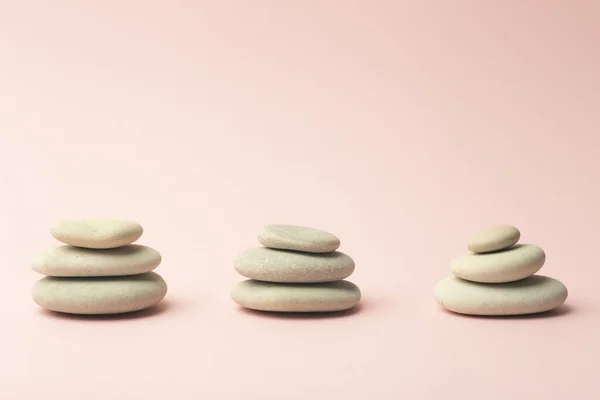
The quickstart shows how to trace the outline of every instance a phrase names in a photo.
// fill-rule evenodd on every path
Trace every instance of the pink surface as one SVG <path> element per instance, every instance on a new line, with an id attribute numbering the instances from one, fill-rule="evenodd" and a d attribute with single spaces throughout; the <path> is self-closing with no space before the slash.
<path id="1" fill-rule="evenodd" d="M 477 2 L 473 1 L 275 1 L 163 2 L 6 2 L 0 5 L 0 232 L 3 265 L 0 392 L 1 400 L 46 399 L 390 399 L 599 399 L 600 270 L 597 259 L 600 219 L 600 113 L 600 4 L 590 1 Z M 122 217 L 140 221 L 147 231 L 139 242 L 159 249 L 165 260 L 158 270 L 170 284 L 169 296 L 157 313 L 125 319 L 58 317 L 42 312 L 30 299 L 30 288 L 38 277 L 28 266 L 31 254 L 55 243 L 47 230 L 56 219 L 82 216 Z M 340 236 L 342 248 L 358 262 L 352 280 L 364 290 L 363 308 L 342 318 L 273 317 L 240 311 L 229 298 L 229 290 L 239 279 L 231 265 L 237 252 L 258 244 L 254 236 L 263 223 L 293 223 L 325 229 Z M 541 273 L 561 279 L 571 291 L 566 306 L 557 313 L 538 318 L 476 319 L 441 312 L 431 295 L 436 281 L 449 273 L 450 258 L 466 251 L 466 239 L 477 229 L 498 222 L 519 226 L 525 242 L 539 244 L 549 256 Z"/>

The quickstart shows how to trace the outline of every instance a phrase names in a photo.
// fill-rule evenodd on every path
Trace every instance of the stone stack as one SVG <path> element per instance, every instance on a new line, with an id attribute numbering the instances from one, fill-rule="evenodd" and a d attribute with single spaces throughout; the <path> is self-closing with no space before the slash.
<path id="1" fill-rule="evenodd" d="M 242 307 L 261 311 L 282 312 L 327 312 L 348 310 L 357 305 L 361 298 L 361 292 L 356 285 L 344 279 L 354 273 L 355 263 L 351 257 L 337 250 L 341 241 L 331 233 L 311 228 L 291 225 L 268 225 L 263 227 L 258 236 L 258 240 L 263 246 L 248 250 L 238 256 L 234 263 L 235 270 L 241 275 L 249 279 L 236 284 L 231 294 L 232 299 Z"/>
<path id="2" fill-rule="evenodd" d="M 32 264 L 33 270 L 46 276 L 38 281 L 33 288 L 32 297 L 37 304 L 46 309 L 53 311 L 72 314 L 116 314 L 142 310 L 158 304 L 167 294 L 167 286 L 162 277 L 153 271 L 160 264 L 162 259 L 159 252 L 149 247 L 133 243 L 143 235 L 143 227 L 136 222 L 110 219 L 82 219 L 59 221 L 51 230 L 52 236 L 64 244 L 36 256 Z"/>
<path id="3" fill-rule="evenodd" d="M 557 308 L 567 300 L 568 290 L 559 280 L 536 274 L 544 265 L 546 258 L 545 252 L 540 247 L 530 244 L 518 244 L 521 234 L 515 226 L 503 225 L 489 228 L 476 233 L 468 242 L 467 247 L 472 252 L 455 258 L 450 262 L 453 276 L 440 280 L 435 289 L 435 297 L 438 303 L 447 310 L 462 314 L 490 316 L 507 315 L 521 315 L 539 313 Z"/>

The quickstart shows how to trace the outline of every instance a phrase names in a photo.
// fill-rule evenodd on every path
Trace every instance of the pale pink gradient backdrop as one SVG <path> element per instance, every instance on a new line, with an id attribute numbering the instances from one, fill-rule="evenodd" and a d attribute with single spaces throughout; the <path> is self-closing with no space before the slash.
<path id="1" fill-rule="evenodd" d="M 0 400 L 74 399 L 377 399 L 597 399 L 600 392 L 600 267 L 596 255 L 600 239 L 600 4 L 592 1 L 187 1 L 112 1 L 101 2 L 39 1 L 3 2 L 0 6 L 0 238 L 2 245 Z M 32 253 L 55 244 L 47 229 L 56 219 L 82 216 L 108 216 L 136 219 L 147 229 L 140 242 L 161 250 L 165 261 L 158 270 L 171 286 L 168 298 L 155 315 L 130 319 L 59 318 L 40 311 L 30 298 L 30 288 L 38 277 L 28 266 Z M 254 234 L 263 223 L 291 223 L 323 228 L 341 236 L 342 250 L 355 258 L 358 267 L 351 279 L 363 288 L 364 304 L 360 311 L 342 318 L 280 318 L 239 311 L 228 297 L 231 286 L 241 279 L 231 268 L 236 253 L 257 244 Z M 466 238 L 481 226 L 508 222 L 521 228 L 524 241 L 541 245 L 549 256 L 542 273 L 559 278 L 571 289 L 567 307 L 549 317 L 528 319 L 474 319 L 441 312 L 431 294 L 436 281 L 449 273 L 449 259 L 465 251 Z"/>

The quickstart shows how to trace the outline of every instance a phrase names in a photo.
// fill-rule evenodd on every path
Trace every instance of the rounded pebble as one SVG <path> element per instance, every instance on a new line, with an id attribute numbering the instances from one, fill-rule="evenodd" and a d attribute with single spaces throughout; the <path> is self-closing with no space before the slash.
<path id="1" fill-rule="evenodd" d="M 41 274 L 58 277 L 117 276 L 140 274 L 154 270 L 161 262 L 161 254 L 153 248 L 135 244 L 117 248 L 101 250 L 84 248 L 66 245 L 57 247 L 37 255 L 32 263 L 33 270 Z"/>
<path id="2" fill-rule="evenodd" d="M 340 281 L 327 283 L 305 284 L 287 284 L 263 282 L 252 280 L 247 280 L 237 284 L 231 294 L 232 299 L 242 307 L 261 311 L 282 312 L 328 312 L 348 310 L 360 303 L 361 295 L 360 289 L 354 284 L 348 281 Z"/>
<path id="3" fill-rule="evenodd" d="M 316 254 L 274 249 L 260 247 L 248 250 L 238 256 L 234 263 L 235 270 L 244 277 L 263 281 L 287 283 L 308 283 L 329 282 L 343 279 L 351 275 L 356 267 L 352 258 L 345 254 L 337 251 L 329 253 Z"/>
<path id="4" fill-rule="evenodd" d="M 269 248 L 291 250 L 314 253 L 326 253 L 336 251 L 340 246 L 340 240 L 332 234 L 324 231 L 312 228 L 292 225 L 267 225 L 263 227 L 258 235 L 258 241 L 263 245 Z"/>
<path id="5" fill-rule="evenodd" d="M 514 281 L 528 277 L 534 274 L 541 269 L 545 262 L 546 256 L 544 252 L 540 247 L 529 244 L 520 244 L 503 251 L 491 253 L 479 254 L 470 253 L 456 257 L 451 262 L 451 269 L 453 274 L 466 280 L 485 283 L 501 283 Z"/>
<path id="6" fill-rule="evenodd" d="M 33 300 L 42 307 L 49 310 L 63 313 L 78 314 L 116 314 L 137 311 L 151 307 L 159 303 L 165 296 L 167 292 L 167 285 L 161 276 L 153 272 L 148 272 L 143 274 L 117 277 L 75 278 L 55 277 L 45 277 L 39 280 L 34 286 L 32 293 Z"/>
<path id="7" fill-rule="evenodd" d="M 102 249 L 116 248 L 130 244 L 139 239 L 143 233 L 143 229 L 141 225 L 136 222 L 123 220 L 92 218 L 90 219 L 64 220 L 57 223 L 51 229 L 51 233 L 53 237 L 62 242 L 69 245 L 87 248 Z"/>
<path id="8" fill-rule="evenodd" d="M 558 280 L 544 276 L 536 275 L 515 282 L 496 284 L 486 284 L 466 281 L 456 277 L 449 277 L 442 280 L 435 287 L 435 297 L 438 303 L 447 310 L 462 314 L 490 316 L 533 314 L 548 311 L 558 307 L 564 303 L 568 296 L 567 288 Z"/>
<path id="9" fill-rule="evenodd" d="M 470 251 L 477 253 L 486 253 L 506 249 L 516 244 L 519 240 L 521 235 L 520 231 L 516 227 L 508 225 L 500 225 L 481 230 L 472 236 L 468 241 L 467 246 Z"/>

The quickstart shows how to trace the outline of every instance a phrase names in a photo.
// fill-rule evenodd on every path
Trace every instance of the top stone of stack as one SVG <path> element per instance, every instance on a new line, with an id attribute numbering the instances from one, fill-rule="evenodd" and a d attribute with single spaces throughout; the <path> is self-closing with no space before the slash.
<path id="1" fill-rule="evenodd" d="M 109 249 L 122 247 L 130 244 L 138 240 L 143 235 L 143 228 L 139 223 L 126 220 L 91 218 L 89 219 L 63 220 L 56 223 L 51 229 L 51 233 L 54 238 L 65 244 L 78 247 L 93 249 Z"/>
<path id="2" fill-rule="evenodd" d="M 481 230 L 473 235 L 468 241 L 467 244 L 468 249 L 474 253 L 488 253 L 507 249 L 515 245 L 520 239 L 521 234 L 518 228 L 508 225 L 499 225 Z"/>
<path id="3" fill-rule="evenodd" d="M 288 250 L 311 253 L 330 253 L 336 250 L 340 247 L 340 239 L 330 233 L 320 230 L 312 228 L 292 225 L 267 225 L 262 227 L 258 235 L 258 240 L 263 246 L 274 249 Z"/>

